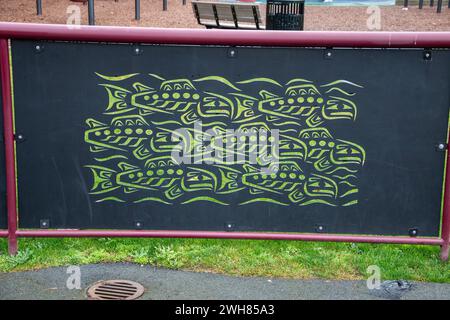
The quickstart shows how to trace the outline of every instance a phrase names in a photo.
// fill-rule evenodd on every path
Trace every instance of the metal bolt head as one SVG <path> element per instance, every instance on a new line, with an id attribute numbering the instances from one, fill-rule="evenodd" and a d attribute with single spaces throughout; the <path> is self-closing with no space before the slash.
<path id="1" fill-rule="evenodd" d="M 408 234 L 409 232 L 409 236 L 414 237 L 418 236 L 419 230 L 416 228 L 411 228 L 410 230 L 409 228 Z"/>
<path id="2" fill-rule="evenodd" d="M 230 56 L 233 56 L 231 57 L 235 56 L 235 51 L 233 50 L 230 51 Z"/>
<path id="3" fill-rule="evenodd" d="M 40 45 L 36 45 L 36 50 L 40 51 L 39 50 L 41 49 Z"/>
<path id="4" fill-rule="evenodd" d="M 428 54 L 427 52 L 425 55 L 426 58 L 429 58 L 430 56 L 429 52 Z"/>
<path id="5" fill-rule="evenodd" d="M 331 57 L 332 53 L 331 55 L 331 52 L 327 52 L 327 56 L 330 57 Z"/>
<path id="6" fill-rule="evenodd" d="M 444 150 L 445 148 L 445 144 L 441 143 L 439 144 L 438 145 L 438 149 L 440 150 Z"/>
<path id="7" fill-rule="evenodd" d="M 230 228 L 233 226 L 230 224 L 228 224 L 227 227 Z"/>

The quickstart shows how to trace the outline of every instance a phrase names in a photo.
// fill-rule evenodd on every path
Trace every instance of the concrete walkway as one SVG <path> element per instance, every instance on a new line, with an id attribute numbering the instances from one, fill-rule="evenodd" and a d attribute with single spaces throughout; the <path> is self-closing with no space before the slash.
<path id="1" fill-rule="evenodd" d="M 0 273 L 0 299 L 86 299 L 85 290 L 91 284 L 99 280 L 118 279 L 134 280 L 140 283 L 146 288 L 146 292 L 141 299 L 216 299 L 222 300 L 235 299 L 382 299 L 450 299 L 450 284 L 418 283 L 413 283 L 410 289 L 402 290 L 394 283 L 377 290 L 368 290 L 364 281 L 293 280 L 227 276 L 209 273 L 200 273 L 169 270 L 131 264 L 99 264 L 81 266 L 81 289 L 67 289 L 66 284 L 69 275 L 66 267 L 51 268 L 37 271 L 10 273 Z"/>

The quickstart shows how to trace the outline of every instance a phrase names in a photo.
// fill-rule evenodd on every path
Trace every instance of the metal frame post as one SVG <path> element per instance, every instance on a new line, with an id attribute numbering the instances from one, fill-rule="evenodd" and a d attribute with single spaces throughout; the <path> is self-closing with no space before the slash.
<path id="1" fill-rule="evenodd" d="M 36 0 L 36 5 L 37 15 L 40 16 L 42 15 L 42 0 Z"/>
<path id="2" fill-rule="evenodd" d="M 135 0 L 135 20 L 140 20 L 140 0 Z"/>
<path id="3" fill-rule="evenodd" d="M 94 0 L 88 0 L 88 15 L 89 25 L 95 25 L 95 15 L 94 4 Z"/>
<path id="4" fill-rule="evenodd" d="M 163 0 L 163 11 L 167 11 L 168 5 L 168 0 Z"/>
<path id="5" fill-rule="evenodd" d="M 441 13 L 442 9 L 442 6 L 443 0 L 438 0 L 437 3 L 437 13 Z"/>
<path id="6" fill-rule="evenodd" d="M 443 208 L 441 226 L 441 236 L 442 240 L 440 257 L 443 261 L 447 261 L 449 256 L 450 238 L 450 153 L 447 147 L 446 156 L 447 156 L 445 178 L 443 202 Z M 450 141 L 450 129 L 448 137 L 447 142 L 448 144 Z"/>
<path id="7" fill-rule="evenodd" d="M 11 81 L 8 39 L 0 39 L 0 65 L 2 93 L 3 116 L 4 126 L 5 161 L 6 179 L 6 200 L 8 228 L 8 248 L 9 254 L 14 255 L 16 254 L 18 249 L 17 234 L 17 219 L 18 221 L 16 202 L 16 183 L 15 164 L 14 141 L 13 110 L 12 102 Z"/>

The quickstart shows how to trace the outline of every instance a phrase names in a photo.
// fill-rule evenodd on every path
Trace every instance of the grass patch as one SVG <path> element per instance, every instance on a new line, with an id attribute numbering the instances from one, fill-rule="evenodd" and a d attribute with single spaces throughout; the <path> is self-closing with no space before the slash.
<path id="1" fill-rule="evenodd" d="M 316 278 L 327 279 L 367 279 L 366 269 L 370 265 L 380 266 L 383 280 L 400 279 L 450 283 L 450 264 L 439 260 L 439 247 L 399 245 L 336 243 L 322 243 L 282 241 L 232 240 L 200 239 L 145 239 L 93 238 L 75 239 L 62 239 L 20 239 L 21 250 L 15 258 L 7 255 L 7 239 L 0 239 L 0 272 L 31 270 L 47 267 L 107 262 L 129 262 L 145 265 L 150 265 L 173 269 L 214 272 L 242 276 L 257 276 L 308 279 Z"/>

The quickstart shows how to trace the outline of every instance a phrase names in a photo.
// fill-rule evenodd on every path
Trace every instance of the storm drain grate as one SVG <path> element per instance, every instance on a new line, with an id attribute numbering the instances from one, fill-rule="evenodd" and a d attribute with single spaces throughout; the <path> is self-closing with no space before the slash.
<path id="1" fill-rule="evenodd" d="M 139 283 L 127 280 L 107 280 L 105 281 L 100 281 L 95 283 L 87 289 L 87 295 L 89 299 L 96 300 L 131 300 L 139 298 L 144 292 L 144 287 Z"/>

